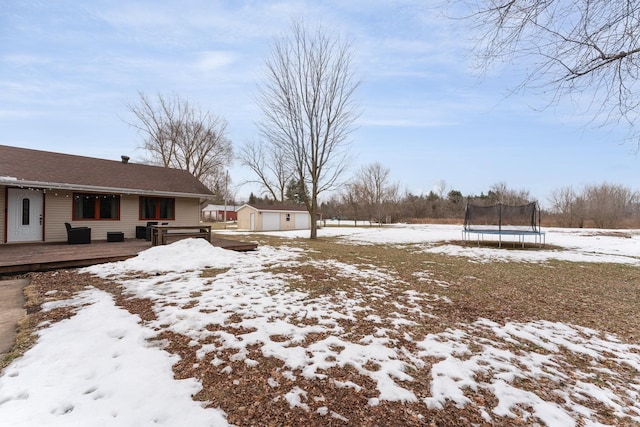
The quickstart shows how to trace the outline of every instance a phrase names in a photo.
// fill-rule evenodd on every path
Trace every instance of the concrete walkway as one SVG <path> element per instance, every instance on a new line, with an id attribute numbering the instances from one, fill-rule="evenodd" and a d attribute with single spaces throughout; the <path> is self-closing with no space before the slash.
<path id="1" fill-rule="evenodd" d="M 14 344 L 16 333 L 17 324 L 27 312 L 24 309 L 24 301 L 23 290 L 29 283 L 29 279 L 18 279 L 4 280 L 0 279 L 0 355 L 8 352 Z"/>

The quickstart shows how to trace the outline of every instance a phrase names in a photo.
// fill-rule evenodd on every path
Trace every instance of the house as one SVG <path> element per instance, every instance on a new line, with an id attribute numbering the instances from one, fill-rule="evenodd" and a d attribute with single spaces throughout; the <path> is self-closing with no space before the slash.
<path id="1" fill-rule="evenodd" d="M 212 195 L 211 191 L 187 171 L 141 164 L 129 163 L 129 158 L 122 155 L 122 161 L 114 161 L 0 145 L 0 225 L 0 244 L 19 242 L 61 242 L 67 240 L 66 222 L 75 227 L 91 227 L 92 240 L 107 240 L 107 232 L 123 232 L 125 238 L 135 238 L 137 226 L 145 226 L 148 221 L 166 222 L 172 225 L 190 225 L 199 224 L 201 207 Z"/>
<path id="2" fill-rule="evenodd" d="M 254 231 L 278 231 L 289 230 L 310 229 L 311 225 L 310 219 L 310 215 L 304 206 L 265 205 L 255 205 L 245 204 L 237 209 L 237 224 L 239 229 Z"/>
<path id="3" fill-rule="evenodd" d="M 210 204 L 202 209 L 202 221 L 209 222 L 221 222 L 226 220 L 229 221 L 237 221 L 237 217 L 236 206 L 228 205 L 216 205 Z"/>

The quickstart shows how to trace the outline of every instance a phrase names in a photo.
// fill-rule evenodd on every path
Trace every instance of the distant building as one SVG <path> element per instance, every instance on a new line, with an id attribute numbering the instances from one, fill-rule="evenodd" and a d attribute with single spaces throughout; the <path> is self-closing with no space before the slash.
<path id="1" fill-rule="evenodd" d="M 304 206 L 269 205 L 256 205 L 246 204 L 237 209 L 238 218 L 237 223 L 239 230 L 260 231 L 277 231 L 307 229 L 311 227 L 310 215 Z"/>
<path id="2" fill-rule="evenodd" d="M 205 222 L 221 222 L 225 220 L 225 210 L 226 212 L 226 221 L 237 221 L 237 214 L 235 205 L 216 205 L 210 204 L 203 208 L 201 215 L 201 220 Z"/>

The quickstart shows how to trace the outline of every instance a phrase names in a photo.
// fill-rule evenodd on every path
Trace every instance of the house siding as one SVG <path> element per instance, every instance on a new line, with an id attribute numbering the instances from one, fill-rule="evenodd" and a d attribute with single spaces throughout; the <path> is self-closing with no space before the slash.
<path id="1" fill-rule="evenodd" d="M 139 196 L 131 195 L 121 196 L 120 215 L 120 221 L 100 220 L 102 221 L 73 221 L 72 226 L 87 226 L 92 228 L 92 240 L 106 240 L 107 232 L 114 231 L 119 231 L 124 232 L 125 238 L 135 238 L 135 230 L 136 226 L 146 226 L 147 220 L 139 220 Z M 193 225 L 199 223 L 200 205 L 198 199 L 177 198 L 175 206 L 175 220 L 157 220 L 160 222 L 166 222 L 170 225 Z M 72 212 L 71 205 L 69 201 L 65 223 L 69 222 Z M 66 240 L 66 232 L 63 228 L 62 240 Z"/>
<path id="2" fill-rule="evenodd" d="M 6 202 L 7 186 L 0 186 L 0 244 L 5 241 L 6 217 Z"/>
<path id="3" fill-rule="evenodd" d="M 72 193 L 68 191 L 47 191 L 44 196 L 45 202 L 44 222 L 45 220 L 44 240 L 47 242 L 66 241 L 67 238 L 64 223 L 67 222 L 72 223 L 74 227 L 82 225 L 71 221 L 72 211 Z"/>
<path id="4" fill-rule="evenodd" d="M 194 225 L 199 224 L 200 220 L 200 204 L 198 199 L 188 199 L 184 198 L 180 199 L 178 198 L 176 201 L 175 213 L 176 219 L 175 221 L 170 221 L 170 225 Z"/>
<path id="5" fill-rule="evenodd" d="M 44 198 L 45 211 L 44 216 L 45 223 L 44 236 L 44 242 L 63 242 L 67 240 L 66 229 L 63 223 L 68 222 L 75 227 L 86 226 L 92 228 L 92 240 L 106 240 L 107 232 L 116 231 L 124 232 L 125 238 L 135 238 L 135 226 L 146 226 L 147 220 L 139 220 L 139 195 L 121 195 L 120 206 L 120 220 L 92 220 L 72 221 L 73 207 L 73 192 L 60 190 L 50 190 L 45 193 Z M 193 225 L 199 223 L 200 213 L 200 206 L 199 199 L 191 198 L 176 198 L 175 213 L 176 220 L 165 220 L 171 225 Z M 5 210 L 6 196 L 5 187 L 0 187 L 1 192 L 0 199 L 0 218 L 3 225 L 0 231 L 0 243 L 5 243 L 6 208 Z"/>

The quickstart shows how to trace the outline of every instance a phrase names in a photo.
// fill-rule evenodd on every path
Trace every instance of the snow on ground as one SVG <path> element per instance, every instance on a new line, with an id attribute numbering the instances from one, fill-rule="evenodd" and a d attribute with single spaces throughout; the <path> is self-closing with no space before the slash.
<path id="1" fill-rule="evenodd" d="M 152 346 L 147 340 L 155 336 L 155 332 L 141 325 L 139 318 L 114 305 L 111 295 L 103 291 L 91 289 L 82 292 L 75 300 L 67 301 L 68 305 L 83 305 L 75 316 L 40 331 L 36 345 L 8 367 L 0 378 L 0 424 L 4 426 L 140 426 L 153 424 L 163 426 L 222 426 L 227 424 L 222 411 L 204 408 L 190 397 L 201 389 L 194 379 L 174 380 L 172 366 L 179 358 Z"/>
<path id="2" fill-rule="evenodd" d="M 596 262 L 640 265 L 640 230 L 563 229 L 559 228 L 544 228 L 546 244 L 562 247 L 560 250 L 551 249 L 529 250 L 504 250 L 512 247 L 510 236 L 503 237 L 504 249 L 479 247 L 473 241 L 464 246 L 445 243 L 462 240 L 462 227 L 458 225 L 394 225 L 380 227 L 339 227 L 331 226 L 319 228 L 318 233 L 319 237 L 335 237 L 345 242 L 355 244 L 373 244 L 416 245 L 429 252 L 455 256 L 462 256 L 478 262 L 506 261 L 515 262 L 542 262 L 550 260 L 559 260 L 577 262 Z M 304 238 L 309 236 L 309 230 L 297 230 L 280 232 L 266 232 L 262 234 L 292 238 Z M 529 237 L 525 242 L 534 243 L 533 238 Z"/>
<path id="3" fill-rule="evenodd" d="M 199 386 L 195 381 L 172 381 L 170 367 L 176 357 L 149 345 L 150 331 L 167 330 L 189 336 L 202 363 L 209 363 L 233 378 L 233 362 L 242 361 L 251 368 L 261 363 L 249 350 L 257 347 L 263 356 L 283 360 L 278 375 L 287 378 L 326 379 L 331 367 L 350 367 L 375 382 L 379 395 L 368 402 L 375 406 L 384 401 L 419 402 L 430 408 L 442 408 L 448 400 L 459 406 L 471 404 L 463 389 L 493 394 L 499 403 L 492 410 L 475 401 L 488 423 L 495 416 L 519 417 L 552 425 L 602 425 L 590 401 L 597 401 L 602 409 L 640 423 L 640 374 L 635 382 L 625 381 L 619 372 L 630 369 L 640 371 L 640 347 L 619 342 L 615 337 L 571 325 L 543 321 L 502 325 L 483 319 L 441 333 L 424 335 L 417 326 L 431 316 L 435 305 L 452 303 L 441 295 L 417 293 L 390 272 L 371 265 L 353 265 L 331 260 L 320 265 L 335 277 L 356 281 L 353 291 L 315 297 L 295 288 L 298 267 L 316 262 L 305 259 L 303 249 L 262 246 L 253 253 L 237 253 L 212 247 L 202 240 L 189 239 L 145 251 L 131 260 L 91 267 L 84 270 L 120 282 L 129 295 L 152 300 L 157 319 L 140 325 L 140 319 L 113 305 L 113 301 L 101 291 L 88 290 L 66 304 L 78 305 L 78 315 L 42 331 L 36 346 L 8 367 L 0 378 L 0 419 L 15 420 L 15 425 L 69 425 L 71 419 L 82 425 L 84 416 L 103 417 L 104 425 L 175 424 L 173 416 L 188 414 L 194 419 L 179 425 L 205 426 L 223 422 L 221 411 L 205 410 L 189 399 Z M 515 251 L 469 248 L 449 252 L 438 242 L 460 239 L 459 226 L 401 226 L 380 228 L 322 228 L 321 235 L 333 235 L 353 244 L 385 243 L 419 245 L 419 249 L 466 256 L 473 260 L 505 259 L 505 254 L 523 261 L 541 261 L 571 254 L 567 259 L 638 264 L 638 233 L 629 238 L 596 235 L 587 231 L 548 231 L 547 242 L 568 248 L 564 251 Z M 284 387 L 273 376 L 268 383 L 281 392 L 282 400 L 303 411 L 324 398 L 299 387 Z M 426 372 L 432 378 L 428 397 L 413 381 L 412 372 Z M 551 384 L 552 395 L 536 394 L 536 381 Z M 328 378 L 339 387 L 361 388 L 360 384 Z M 345 418 L 323 406 L 317 413 L 339 419 Z M 146 405 L 138 397 L 151 394 L 159 405 Z M 568 354 L 585 362 L 578 369 L 568 358 Z M 204 268 L 214 268 L 215 274 L 200 274 Z M 427 270 L 417 280 L 432 280 Z M 367 332 L 356 329 L 365 323 Z M 120 423 L 111 423 L 115 414 Z"/>
<path id="4" fill-rule="evenodd" d="M 596 330 L 543 321 L 525 323 L 508 323 L 504 326 L 485 319 L 480 319 L 465 328 L 427 336 L 418 346 L 423 349 L 418 356 L 430 356 L 442 359 L 432 366 L 431 396 L 423 400 L 430 407 L 442 408 L 447 400 L 451 400 L 461 407 L 471 402 L 463 393 L 463 387 L 486 387 L 500 400 L 493 414 L 513 417 L 520 416 L 525 420 L 533 416 L 550 426 L 568 426 L 577 425 L 578 414 L 586 416 L 585 425 L 596 425 L 594 411 L 584 406 L 584 402 L 591 398 L 602 403 L 618 417 L 627 416 L 640 423 L 640 379 L 631 385 L 617 372 L 630 368 L 640 371 L 640 347 L 621 343 L 611 336 L 603 338 Z M 554 384 L 555 396 L 564 403 L 560 405 L 555 400 L 547 401 L 525 387 L 516 386 L 516 380 L 519 384 L 534 384 L 538 381 L 549 381 Z M 560 353 L 564 348 L 587 361 L 586 368 L 577 368 Z M 486 379 L 484 384 L 478 384 L 475 378 L 479 373 Z M 606 359 L 611 364 L 607 370 L 602 369 L 600 363 Z M 531 413 L 524 411 L 518 405 L 532 408 Z M 472 350 L 473 345 L 480 348 Z"/>

